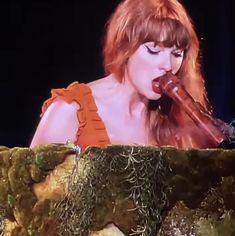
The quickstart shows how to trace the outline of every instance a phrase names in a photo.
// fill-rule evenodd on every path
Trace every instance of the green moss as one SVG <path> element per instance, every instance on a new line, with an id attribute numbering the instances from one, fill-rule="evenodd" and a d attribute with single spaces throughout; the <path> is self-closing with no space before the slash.
<path id="1" fill-rule="evenodd" d="M 230 211 L 226 211 L 218 220 L 211 218 L 205 219 L 207 218 L 203 218 L 198 221 L 198 235 L 201 236 L 231 236 L 235 235 L 235 218 L 232 212 Z"/>
<path id="2" fill-rule="evenodd" d="M 75 154 L 74 146 L 58 145 L 51 144 L 38 146 L 33 149 L 25 148 L 0 148 L 0 217 L 1 221 L 0 230 L 4 219 L 16 220 L 19 224 L 13 231 L 11 235 L 41 235 L 52 235 L 58 230 L 61 235 L 87 235 L 90 230 L 99 230 L 108 223 L 113 222 L 127 235 L 132 234 L 144 236 L 149 236 L 187 235 L 193 235 L 197 236 L 204 235 L 234 235 L 235 187 L 235 150 L 210 149 L 204 150 L 180 150 L 170 147 L 159 148 L 134 146 L 109 146 L 105 148 L 90 148 L 77 157 L 72 175 L 64 180 L 68 185 L 69 191 L 63 200 L 55 203 L 48 200 L 38 201 L 32 191 L 33 184 L 43 181 L 47 174 L 63 161 L 70 154 Z"/>
<path id="3" fill-rule="evenodd" d="M 165 162 L 164 156 L 161 150 L 147 147 L 115 146 L 110 146 L 104 149 L 96 148 L 88 149 L 80 158 L 69 181 L 69 193 L 64 200 L 55 206 L 54 217 L 58 220 L 61 234 L 66 231 L 71 235 L 87 235 L 89 230 L 98 230 L 105 226 L 108 222 L 113 222 L 127 235 L 134 233 L 144 235 L 155 235 L 161 222 L 161 213 L 166 204 L 165 186 L 166 174 L 168 167 Z"/>
<path id="4" fill-rule="evenodd" d="M 34 149 L 26 148 L 10 148 L 0 147 L 0 212 L 1 226 L 0 230 L 4 228 L 4 219 L 7 219 L 18 222 L 18 226 L 12 231 L 11 235 L 23 236 L 36 235 L 36 231 L 40 236 L 43 229 L 44 221 L 49 217 L 51 202 L 48 200 L 39 203 L 31 188 L 33 184 L 42 181 L 46 176 L 49 170 L 53 169 L 57 165 L 63 162 L 66 155 L 74 153 L 74 152 L 69 146 L 69 148 L 65 145 L 42 145 Z"/>

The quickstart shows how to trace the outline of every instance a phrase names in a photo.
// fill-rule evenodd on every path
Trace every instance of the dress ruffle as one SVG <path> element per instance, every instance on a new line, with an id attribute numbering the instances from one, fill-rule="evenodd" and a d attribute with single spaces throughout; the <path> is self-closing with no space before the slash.
<path id="1" fill-rule="evenodd" d="M 44 103 L 42 107 L 42 112 L 41 117 L 50 105 L 56 100 L 61 99 L 68 103 L 75 102 L 79 104 L 80 108 L 77 112 L 78 122 L 77 139 L 75 144 L 80 146 L 84 150 L 89 146 L 97 146 L 101 147 L 110 144 L 110 140 L 107 133 L 106 128 L 102 120 L 98 114 L 98 110 L 93 97 L 91 89 L 87 85 L 82 83 L 75 82 L 71 84 L 66 88 L 58 89 L 51 89 L 51 98 L 47 99 Z"/>

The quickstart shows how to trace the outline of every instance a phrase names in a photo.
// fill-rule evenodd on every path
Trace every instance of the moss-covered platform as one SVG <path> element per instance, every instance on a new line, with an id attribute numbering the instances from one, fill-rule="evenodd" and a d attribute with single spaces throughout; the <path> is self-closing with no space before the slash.
<path id="1" fill-rule="evenodd" d="M 0 147 L 0 235 L 79 235 L 84 236 L 100 230 L 112 222 L 126 235 L 162 236 L 175 235 L 219 235 L 224 236 L 235 235 L 235 150 L 212 149 L 200 150 L 180 150 L 170 147 L 159 148 L 135 146 L 109 146 L 105 148 L 89 148 L 82 154 L 78 155 L 74 147 L 67 145 L 52 145 L 39 146 L 35 148 L 14 148 Z"/>

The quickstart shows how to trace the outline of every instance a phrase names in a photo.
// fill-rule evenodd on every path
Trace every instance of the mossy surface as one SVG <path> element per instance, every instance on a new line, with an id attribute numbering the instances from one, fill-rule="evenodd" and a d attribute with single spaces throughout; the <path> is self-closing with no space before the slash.
<path id="1" fill-rule="evenodd" d="M 169 192 L 167 194 L 169 201 L 169 206 L 165 209 L 163 222 L 161 228 L 158 233 L 158 236 L 186 235 L 197 236 L 207 236 L 211 235 L 215 236 L 219 235 L 224 236 L 235 236 L 235 230 L 234 226 L 235 220 L 235 150 L 212 149 L 200 150 L 176 150 L 172 149 L 168 154 L 168 161 L 172 170 L 171 174 L 168 179 Z"/>
<path id="2" fill-rule="evenodd" d="M 17 226 L 13 228 L 11 235 L 22 235 L 22 236 L 43 234 L 46 222 L 50 217 L 50 199 L 39 203 L 32 190 L 33 184 L 43 181 L 49 172 L 49 171 L 54 169 L 58 164 L 62 163 L 66 156 L 75 152 L 66 146 L 60 145 L 43 145 L 33 149 L 27 148 L 14 148 L 10 149 L 6 147 L 0 147 L 0 204 L 1 230 L 4 231 L 4 224 L 7 219 L 9 224 L 11 222 L 16 222 Z M 40 204 L 41 212 L 39 209 Z"/>
<path id="3" fill-rule="evenodd" d="M 159 236 L 184 235 L 206 236 L 210 235 L 235 236 L 235 230 L 235 150 L 212 149 L 198 150 L 180 150 L 170 147 L 159 148 L 136 146 L 109 146 L 105 148 L 91 147 L 77 157 L 73 148 L 66 145 L 43 145 L 33 149 L 27 148 L 14 148 L 0 147 L 0 212 L 1 222 L 0 227 L 5 228 L 3 223 L 6 219 L 17 222 L 10 235 L 88 235 L 90 231 L 97 231 L 112 221 L 125 235 Z M 69 191 L 65 194 L 63 199 L 57 202 L 46 199 L 39 201 L 32 191 L 33 184 L 42 182 L 50 171 L 65 160 L 66 156 L 74 153 L 76 160 L 72 174 L 67 178 Z"/>
<path id="4" fill-rule="evenodd" d="M 69 232 L 69 235 L 87 235 L 90 230 L 99 230 L 107 224 L 113 222 L 127 235 L 132 233 L 144 235 L 155 235 L 160 225 L 162 212 L 167 203 L 165 188 L 166 174 L 169 169 L 165 161 L 162 150 L 148 147 L 150 148 L 124 146 L 110 146 L 104 149 L 96 148 L 90 148 L 80 157 L 77 171 L 76 168 L 71 178 L 69 188 L 70 191 L 66 198 L 55 207 L 55 217 L 60 223 L 60 232 Z M 65 212 L 65 208 L 71 210 Z"/>

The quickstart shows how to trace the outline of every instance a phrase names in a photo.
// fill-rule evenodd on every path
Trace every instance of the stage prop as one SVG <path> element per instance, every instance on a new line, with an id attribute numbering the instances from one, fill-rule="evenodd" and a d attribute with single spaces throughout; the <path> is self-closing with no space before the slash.
<path id="1" fill-rule="evenodd" d="M 0 147 L 0 235 L 24 236 L 51 235 L 106 235 L 102 230 L 107 224 L 112 223 L 126 235 L 159 236 L 185 235 L 206 236 L 212 235 L 227 236 L 235 234 L 235 149 L 229 150 L 220 149 L 188 150 L 180 150 L 170 147 L 161 148 L 137 146 L 109 146 L 105 148 L 90 147 L 82 154 L 78 154 L 78 149 L 72 145 L 62 145 L 53 144 L 39 146 L 32 149 L 18 147 L 14 148 Z"/>

